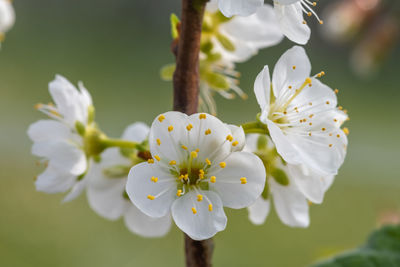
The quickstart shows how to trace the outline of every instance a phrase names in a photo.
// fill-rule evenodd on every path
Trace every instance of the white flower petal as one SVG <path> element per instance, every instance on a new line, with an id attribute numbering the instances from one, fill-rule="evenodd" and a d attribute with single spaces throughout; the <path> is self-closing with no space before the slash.
<path id="1" fill-rule="evenodd" d="M 248 207 L 249 216 L 249 220 L 254 224 L 256 225 L 260 225 L 264 223 L 270 211 L 270 201 L 263 198 L 264 197 L 259 197 L 256 201 L 255 203 Z"/>
<path id="2" fill-rule="evenodd" d="M 55 168 L 61 171 L 70 173 L 77 176 L 85 172 L 87 168 L 87 162 L 86 157 L 83 151 L 75 145 L 67 141 L 61 140 L 51 140 L 49 141 L 35 142 L 32 147 L 32 154 L 43 157 L 49 159 L 49 165 L 51 165 Z"/>
<path id="3" fill-rule="evenodd" d="M 90 207 L 97 213 L 101 216 L 107 219 L 111 220 L 115 220 L 121 217 L 126 211 L 127 203 L 132 204 L 123 197 L 123 192 L 124 194 L 127 179 L 121 178 L 115 178 L 115 179 L 103 177 L 98 179 L 104 180 L 102 186 L 93 185 L 93 180 L 87 190 L 87 196 Z M 104 186 L 107 181 L 108 186 Z"/>
<path id="4" fill-rule="evenodd" d="M 167 234 L 170 229 L 172 220 L 170 214 L 160 218 L 153 218 L 146 215 L 142 212 L 135 206 L 131 203 L 129 203 L 129 208 L 128 206 L 127 211 L 124 216 L 124 220 L 125 224 L 130 231 L 141 236 L 150 238 L 155 237 L 161 237 Z"/>
<path id="5" fill-rule="evenodd" d="M 288 5 L 298 2 L 300 2 L 300 0 L 274 0 L 274 1 L 283 5 Z"/>
<path id="6" fill-rule="evenodd" d="M 278 152 L 286 162 L 293 164 L 297 164 L 301 163 L 301 159 L 298 154 L 294 146 L 291 142 L 291 141 L 282 131 L 278 126 L 271 121 L 266 119 L 265 123 L 266 123 L 268 127 L 269 133 L 275 145 Z"/>
<path id="7" fill-rule="evenodd" d="M 87 179 L 83 179 L 74 184 L 74 185 L 71 190 L 63 200 L 63 203 L 69 202 L 75 199 L 79 196 L 80 196 L 82 192 L 83 192 L 86 187 L 87 183 Z"/>
<path id="8" fill-rule="evenodd" d="M 1 0 L 0 3 L 0 33 L 4 33 L 6 32 L 14 25 L 15 21 L 15 12 L 13 7 L 10 1 Z"/>
<path id="9" fill-rule="evenodd" d="M 211 0 L 207 3 L 206 7 L 206 11 L 211 12 L 213 13 L 218 11 L 218 0 Z"/>
<path id="10" fill-rule="evenodd" d="M 263 68 L 263 69 L 258 75 L 255 81 L 254 86 L 254 90 L 258 104 L 263 111 L 268 112 L 268 108 L 270 104 L 270 95 L 271 83 L 269 69 L 267 65 Z"/>
<path id="11" fill-rule="evenodd" d="M 288 90 L 290 86 L 294 87 L 303 84 L 306 78 L 310 76 L 311 70 L 311 64 L 305 52 L 304 48 L 297 46 L 295 46 L 285 52 L 280 58 L 276 64 L 274 70 L 272 80 L 273 91 L 276 98 L 280 97 Z"/>
<path id="12" fill-rule="evenodd" d="M 266 176 L 264 164 L 256 155 L 246 152 L 234 152 L 225 160 L 226 164 L 226 167 L 214 173 L 210 172 L 209 176 L 213 175 L 216 176 L 216 183 L 209 186 L 216 191 L 217 191 L 222 200 L 224 206 L 237 209 L 246 207 L 254 203 L 256 199 L 260 196 L 264 189 Z M 241 178 L 245 178 L 246 183 L 242 184 Z"/>
<path id="13" fill-rule="evenodd" d="M 276 15 L 280 24 L 281 30 L 286 37 L 292 41 L 299 44 L 303 45 L 307 43 L 310 37 L 311 31 L 309 27 L 304 23 L 302 7 L 300 2 L 289 5 L 282 5 L 275 2 L 274 7 L 275 7 Z"/>
<path id="14" fill-rule="evenodd" d="M 197 194 L 195 191 L 191 191 L 174 201 L 172 208 L 172 215 L 177 226 L 194 240 L 204 240 L 213 237 L 216 233 L 225 229 L 227 221 L 227 219 L 223 209 L 222 201 L 216 193 L 209 191 L 198 191 L 204 197 L 202 201 L 197 201 Z M 210 203 L 212 206 L 212 211 L 209 210 Z"/>
<path id="15" fill-rule="evenodd" d="M 34 142 L 39 142 L 48 140 L 61 139 L 66 139 L 70 138 L 71 134 L 70 129 L 66 125 L 54 120 L 39 120 L 29 126 L 28 133 L 29 138 Z"/>
<path id="16" fill-rule="evenodd" d="M 132 168 L 128 176 L 128 181 L 126 187 L 126 191 L 129 196 L 131 201 L 143 212 L 148 216 L 158 218 L 162 217 L 169 213 L 172 203 L 175 199 L 177 190 L 176 178 L 171 175 L 167 169 L 165 172 L 158 168 L 156 164 L 141 163 Z M 154 183 L 151 179 L 153 176 L 158 178 L 158 182 Z M 148 198 L 150 196 L 155 198 L 152 200 Z"/>
<path id="17" fill-rule="evenodd" d="M 167 112 L 160 115 L 153 121 L 150 131 L 149 139 L 150 151 L 153 156 L 158 155 L 163 161 L 168 162 L 172 160 L 179 162 L 185 158 L 184 150 L 181 148 L 182 140 L 188 140 L 188 132 L 185 127 L 189 124 L 188 116 L 183 113 L 177 112 Z"/>
<path id="18" fill-rule="evenodd" d="M 50 166 L 48 166 L 44 172 L 38 176 L 35 182 L 36 190 L 43 192 L 50 193 L 62 193 L 68 190 L 74 185 L 76 181 L 76 177 L 68 173 L 64 173 Z"/>
<path id="19" fill-rule="evenodd" d="M 235 125 L 228 125 L 232 133 L 233 138 L 233 142 L 238 142 L 238 144 L 232 145 L 232 150 L 233 152 L 242 151 L 246 143 L 246 137 L 243 129 L 241 126 L 239 127 Z"/>
<path id="20" fill-rule="evenodd" d="M 218 2 L 219 8 L 224 15 L 228 17 L 235 16 L 233 15 L 247 16 L 252 14 L 256 12 L 258 8 L 262 6 L 264 2 L 264 0 L 219 0 Z"/>
<path id="21" fill-rule="evenodd" d="M 329 188 L 333 182 L 334 176 L 330 175 L 326 176 L 320 174 L 304 166 L 298 166 L 290 164 L 289 163 L 288 168 L 290 176 L 293 177 L 293 181 L 295 182 L 299 189 L 304 195 L 308 199 L 312 202 L 320 205 L 323 201 L 324 195 Z"/>
<path id="22" fill-rule="evenodd" d="M 243 150 L 245 152 L 256 152 L 258 149 L 257 145 L 259 136 L 259 134 L 247 134 L 246 137 L 246 144 Z"/>
<path id="23" fill-rule="evenodd" d="M 291 180 L 290 186 L 282 186 L 277 183 L 272 179 L 270 179 L 270 186 L 276 211 L 278 215 L 282 222 L 289 226 L 294 227 L 308 227 L 310 222 L 309 215 L 309 206 L 307 200 L 304 196 L 295 186 Z"/>
<path id="24" fill-rule="evenodd" d="M 184 144 L 191 150 L 195 150 L 199 148 L 198 157 L 194 162 L 199 161 L 203 162 L 207 158 L 213 162 L 211 163 L 220 163 L 216 162 L 228 156 L 232 149 L 232 145 L 234 141 L 230 142 L 226 140 L 227 136 L 232 134 L 229 126 L 222 122 L 217 118 L 211 115 L 207 114 L 201 114 L 207 117 L 204 119 L 200 119 L 200 114 L 194 114 L 189 117 L 189 122 L 193 125 L 193 129 L 189 133 L 188 144 Z M 209 134 L 205 133 L 210 130 Z"/>
<path id="25" fill-rule="evenodd" d="M 122 139 L 128 140 L 141 143 L 142 142 L 146 140 L 148 138 L 150 130 L 148 126 L 144 123 L 141 122 L 137 122 L 127 127 L 124 132 L 122 136 Z"/>

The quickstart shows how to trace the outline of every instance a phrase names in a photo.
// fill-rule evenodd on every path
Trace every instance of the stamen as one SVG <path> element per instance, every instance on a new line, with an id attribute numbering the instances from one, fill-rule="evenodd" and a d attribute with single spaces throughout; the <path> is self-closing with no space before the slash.
<path id="1" fill-rule="evenodd" d="M 331 144 L 329 144 L 330 149 L 333 145 Z"/>
<path id="2" fill-rule="evenodd" d="M 292 65 L 292 69 L 295 70 L 296 68 L 295 64 L 293 67 Z"/>
<path id="3" fill-rule="evenodd" d="M 189 132 L 193 127 L 193 125 L 192 124 L 188 124 L 186 127 L 186 128 Z"/>
<path id="4" fill-rule="evenodd" d="M 333 91 L 337 94 L 340 92 L 338 91 L 340 90 L 336 89 Z"/>
<path id="5" fill-rule="evenodd" d="M 168 130 L 169 132 L 173 131 L 174 127 L 172 125 L 168 127 Z"/>
<path id="6" fill-rule="evenodd" d="M 198 155 L 196 151 L 192 151 L 190 155 L 191 155 L 191 158 L 197 158 Z"/>
<path id="7" fill-rule="evenodd" d="M 174 160 L 173 160 L 169 162 L 169 165 L 176 165 L 176 161 Z"/>
<path id="8" fill-rule="evenodd" d="M 234 147 L 238 145 L 239 143 L 240 142 L 236 141 L 232 143 L 232 147 L 233 145 Z"/>
<path id="9" fill-rule="evenodd" d="M 158 180 L 158 177 L 153 177 L 155 176 L 151 177 L 151 182 L 152 180 L 155 184 Z"/>
<path id="10" fill-rule="evenodd" d="M 217 177 L 214 176 L 210 177 L 210 181 L 211 183 L 215 183 L 216 182 L 216 178 Z"/>
<path id="11" fill-rule="evenodd" d="M 155 163 L 154 162 L 154 159 L 148 159 L 148 163 L 151 164 Z"/>
<path id="12" fill-rule="evenodd" d="M 159 156 L 157 155 L 155 155 L 154 158 L 158 161 L 160 161 L 161 160 Z"/>
<path id="13" fill-rule="evenodd" d="M 182 194 L 182 190 L 178 189 L 180 190 L 177 190 L 177 194 L 176 194 L 179 198 Z"/>
<path id="14" fill-rule="evenodd" d="M 233 139 L 232 135 L 228 135 L 226 138 L 226 140 L 227 140 L 231 142 L 233 141 Z"/>
<path id="15" fill-rule="evenodd" d="M 184 145 L 180 146 L 183 148 L 181 149 L 187 150 L 188 148 Z"/>
<path id="16" fill-rule="evenodd" d="M 165 116 L 164 115 L 160 115 L 158 118 L 159 122 L 162 122 L 165 118 Z"/>
<path id="17" fill-rule="evenodd" d="M 247 178 L 246 177 L 242 177 L 241 179 L 240 177 L 241 184 L 247 184 Z"/>
<path id="18" fill-rule="evenodd" d="M 200 194 L 198 194 L 197 197 L 197 201 L 200 202 L 203 200 L 203 196 Z"/>
<path id="19" fill-rule="evenodd" d="M 205 135 L 207 135 L 211 134 L 211 130 L 209 129 L 208 128 L 205 132 Z"/>
<path id="20" fill-rule="evenodd" d="M 213 209 L 213 205 L 211 204 L 208 205 L 208 210 L 211 212 Z"/>
<path id="21" fill-rule="evenodd" d="M 338 135 L 335 137 L 340 138 L 340 134 L 336 134 Z"/>
<path id="22" fill-rule="evenodd" d="M 219 164 L 221 168 L 225 168 L 226 167 L 226 163 L 224 162 L 220 162 Z"/>
<path id="23" fill-rule="evenodd" d="M 160 139 L 157 139 L 156 141 L 159 147 L 161 144 L 161 143 Z"/>
<path id="24" fill-rule="evenodd" d="M 206 119 L 206 114 L 200 114 L 199 117 L 199 119 Z"/>
<path id="25" fill-rule="evenodd" d="M 155 196 L 149 195 L 146 197 L 150 200 L 154 200 L 155 198 Z"/>
<path id="26" fill-rule="evenodd" d="M 199 177 L 200 179 L 204 179 L 204 174 L 205 174 L 203 169 L 200 169 L 199 172 Z"/>
<path id="27" fill-rule="evenodd" d="M 192 210 L 193 214 L 196 214 L 197 212 L 196 208 L 192 207 Z"/>
<path id="28" fill-rule="evenodd" d="M 207 158 L 204 160 L 206 161 L 207 165 L 211 165 L 211 161 Z"/>
<path id="29" fill-rule="evenodd" d="M 345 127 L 344 129 L 343 127 L 343 131 L 347 136 L 349 133 L 349 129 Z"/>

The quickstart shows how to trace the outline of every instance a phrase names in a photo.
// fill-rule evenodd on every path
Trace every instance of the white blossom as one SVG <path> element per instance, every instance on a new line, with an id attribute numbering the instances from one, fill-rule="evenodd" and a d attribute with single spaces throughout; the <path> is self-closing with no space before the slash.
<path id="1" fill-rule="evenodd" d="M 134 205 L 129 200 L 125 192 L 125 188 L 130 168 L 139 160 L 136 154 L 122 155 L 120 148 L 108 148 L 102 155 L 100 163 L 93 164 L 90 171 L 87 175 L 89 183 L 87 190 L 87 197 L 91 208 L 104 218 L 112 220 L 116 220 L 123 217 L 125 224 L 129 230 L 136 234 L 146 237 L 159 237 L 164 235 L 169 231 L 171 224 L 171 219 L 169 214 L 161 218 L 152 218 L 144 214 Z M 149 128 L 145 123 L 136 123 L 128 126 L 121 139 L 141 143 L 148 138 Z"/>
<path id="2" fill-rule="evenodd" d="M 193 239 L 198 240 L 206 239 L 225 229 L 227 220 L 223 207 L 227 207 L 237 209 L 249 206 L 258 198 L 263 190 L 265 182 L 265 169 L 260 159 L 252 153 L 240 151 L 245 143 L 243 129 L 232 126 L 228 126 L 209 114 L 196 114 L 189 116 L 179 112 L 168 112 L 157 117 L 151 127 L 149 139 L 150 149 L 153 159 L 135 166 L 130 170 L 126 190 L 132 202 L 143 212 L 149 216 L 157 218 L 165 216 L 171 212 L 176 225 Z"/>
<path id="3" fill-rule="evenodd" d="M 34 143 L 32 149 L 32 153 L 37 156 L 43 158 L 46 163 L 47 167 L 45 171 L 37 177 L 35 184 L 37 190 L 49 193 L 57 193 L 71 191 L 63 201 L 68 201 L 77 197 L 85 187 L 86 183 L 84 175 L 87 171 L 89 163 L 84 150 L 84 141 L 82 137 L 78 132 L 77 125 L 80 125 L 85 128 L 94 124 L 90 120 L 90 110 L 92 106 L 92 100 L 90 95 L 81 82 L 79 85 L 79 90 L 66 79 L 58 74 L 55 79 L 49 85 L 49 91 L 55 103 L 46 105 L 40 103 L 35 107 L 50 117 L 52 119 L 40 120 L 30 125 L 28 132 L 29 137 Z"/>
<path id="4" fill-rule="evenodd" d="M 264 67 L 263 71 L 259 74 L 255 82 L 254 88 L 257 99 L 261 109 L 260 121 L 268 126 L 269 133 L 275 145 L 278 152 L 287 163 L 298 165 L 304 165 L 322 174 L 331 175 L 336 175 L 345 158 L 347 145 L 347 135 L 339 128 L 347 118 L 346 114 L 337 107 L 337 98 L 335 92 L 317 79 L 326 73 L 321 72 L 314 76 L 310 77 L 311 65 L 303 48 L 295 46 L 283 54 L 275 66 L 271 83 L 268 65 Z"/>
<path id="5" fill-rule="evenodd" d="M 15 21 L 15 14 L 14 9 L 10 0 L 0 0 L 0 42 L 4 39 L 5 33 L 14 25 Z"/>
<path id="6" fill-rule="evenodd" d="M 257 134 L 251 134 L 247 136 L 245 150 L 253 152 L 268 160 L 265 164 L 267 168 L 267 183 L 266 190 L 256 202 L 248 208 L 249 214 L 249 219 L 255 224 L 263 224 L 268 216 L 270 209 L 271 201 L 274 202 L 275 209 L 281 221 L 285 224 L 292 227 L 308 227 L 310 223 L 309 212 L 309 203 L 321 204 L 325 193 L 330 187 L 333 182 L 334 176 L 330 175 L 321 175 L 309 168 L 303 165 L 283 164 L 282 160 L 270 152 L 276 149 L 269 138 L 268 147 L 262 148 L 257 147 L 258 140 L 261 136 Z M 279 174 L 279 172 L 274 172 L 270 170 L 279 168 L 288 180 L 282 182 L 274 173 Z"/>

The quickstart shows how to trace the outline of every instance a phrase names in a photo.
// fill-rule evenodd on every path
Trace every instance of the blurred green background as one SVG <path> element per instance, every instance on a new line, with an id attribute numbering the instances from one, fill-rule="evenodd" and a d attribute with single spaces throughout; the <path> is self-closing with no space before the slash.
<path id="1" fill-rule="evenodd" d="M 35 192 L 32 178 L 41 171 L 30 151 L 31 144 L 25 132 L 29 124 L 44 117 L 33 108 L 34 103 L 51 101 L 46 86 L 58 72 L 75 83 L 81 79 L 92 94 L 97 111 L 97 121 L 108 135 L 118 137 L 127 124 L 140 120 L 150 123 L 155 116 L 172 108 L 171 84 L 158 79 L 160 66 L 175 60 L 169 51 L 170 41 L 169 16 L 171 12 L 179 13 L 179 1 L 139 0 L 84 0 L 16 0 L 14 4 L 17 15 L 16 25 L 8 34 L 0 53 L 0 266 L 183 266 L 183 236 L 175 226 L 165 239 L 144 239 L 130 233 L 121 222 L 109 222 L 96 215 L 88 206 L 84 196 L 69 204 L 61 204 L 62 196 Z M 216 266 L 306 266 L 326 256 L 352 248 L 364 242 L 368 233 L 389 218 L 396 220 L 400 213 L 400 156 L 399 83 L 400 51 L 397 47 L 378 75 L 370 79 L 362 80 L 354 76 L 348 65 L 349 48 L 332 46 L 320 38 L 315 30 L 306 48 L 313 64 L 313 72 L 325 71 L 324 83 L 340 89 L 339 102 L 350 111 L 351 120 L 345 125 L 350 129 L 348 157 L 323 205 L 311 207 L 311 226 L 307 229 L 292 229 L 283 225 L 273 212 L 264 226 L 254 226 L 248 221 L 246 210 L 227 210 L 229 221 L 227 229 L 215 237 L 216 246 L 214 260 Z M 294 44 L 286 40 L 281 45 L 265 50 L 248 62 L 237 67 L 242 73 L 241 86 L 250 96 L 247 101 L 239 100 L 229 101 L 217 96 L 219 116 L 224 122 L 239 123 L 253 119 L 258 110 L 252 88 L 255 77 L 265 64 L 274 65 L 281 54 Z"/>

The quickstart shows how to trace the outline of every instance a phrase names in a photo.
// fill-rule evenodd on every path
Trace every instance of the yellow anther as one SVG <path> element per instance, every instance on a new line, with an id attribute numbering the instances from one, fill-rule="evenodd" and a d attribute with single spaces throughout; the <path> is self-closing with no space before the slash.
<path id="1" fill-rule="evenodd" d="M 160 146 L 161 144 L 161 140 L 160 139 L 156 139 L 157 145 Z"/>
<path id="2" fill-rule="evenodd" d="M 186 128 L 189 132 L 193 127 L 193 125 L 192 124 L 188 124 L 186 127 Z"/>
<path id="3" fill-rule="evenodd" d="M 233 139 L 232 135 L 228 135 L 226 138 L 226 140 L 227 140 L 231 142 L 233 141 Z"/>
<path id="4" fill-rule="evenodd" d="M 197 196 L 197 201 L 200 202 L 203 200 L 203 196 L 200 194 L 198 195 Z"/>
<path id="5" fill-rule="evenodd" d="M 335 119 L 332 121 L 336 122 L 339 120 Z"/>
<path id="6" fill-rule="evenodd" d="M 204 170 L 202 169 L 200 169 L 199 172 L 200 174 L 204 174 Z"/>
<path id="7" fill-rule="evenodd" d="M 165 116 L 164 115 L 160 115 L 158 118 L 159 122 L 162 122 L 165 118 Z"/>
<path id="8" fill-rule="evenodd" d="M 292 69 L 295 70 L 296 68 L 295 64 L 293 67 L 292 65 Z"/>
<path id="9" fill-rule="evenodd" d="M 176 161 L 175 160 L 171 160 L 169 163 L 169 165 L 176 165 Z"/>
<path id="10" fill-rule="evenodd" d="M 181 149 L 187 150 L 188 148 L 184 145 L 180 146 L 183 148 Z"/>
<path id="11" fill-rule="evenodd" d="M 148 159 L 148 163 L 151 164 L 155 163 L 154 162 L 154 159 Z"/>
<path id="12" fill-rule="evenodd" d="M 310 122 L 309 125 L 312 126 L 312 122 Z"/>
<path id="13" fill-rule="evenodd" d="M 310 17 L 313 15 L 311 14 L 313 13 L 309 12 L 306 14 Z"/>
<path id="14" fill-rule="evenodd" d="M 208 210 L 211 212 L 213 209 L 213 205 L 211 204 L 208 205 Z"/>
<path id="15" fill-rule="evenodd" d="M 325 73 L 326 72 L 322 71 L 320 72 L 323 77 L 325 74 Z"/>
<path id="16" fill-rule="evenodd" d="M 241 184 L 246 184 L 247 182 L 247 178 L 246 177 L 242 177 L 241 179 L 240 177 Z"/>
<path id="17" fill-rule="evenodd" d="M 219 164 L 221 168 L 225 168 L 226 167 L 226 163 L 224 162 L 220 162 Z"/>
<path id="18" fill-rule="evenodd" d="M 192 151 L 190 155 L 191 155 L 192 158 L 197 158 L 198 155 L 196 151 Z"/>
<path id="19" fill-rule="evenodd" d="M 206 161 L 207 165 L 211 165 L 211 161 L 207 158 L 204 160 Z"/>
<path id="20" fill-rule="evenodd" d="M 320 25 L 324 24 L 323 20 L 321 20 L 319 21 Z"/>
<path id="21" fill-rule="evenodd" d="M 326 128 L 322 128 L 322 131 L 326 131 Z"/>
<path id="22" fill-rule="evenodd" d="M 216 181 L 216 177 L 215 176 L 211 176 L 210 178 L 210 182 L 213 183 L 217 182 Z"/>
<path id="23" fill-rule="evenodd" d="M 168 130 L 169 132 L 173 131 L 174 127 L 172 125 L 168 127 Z"/>
<path id="24" fill-rule="evenodd" d="M 158 177 L 153 177 L 155 176 L 151 177 L 151 182 L 152 180 L 155 184 L 158 180 Z"/>
<path id="25" fill-rule="evenodd" d="M 196 214 L 197 212 L 196 208 L 192 207 L 192 210 L 193 214 Z"/>
<path id="26" fill-rule="evenodd" d="M 34 108 L 38 110 L 39 108 L 40 110 L 43 106 L 43 104 L 39 103 L 34 106 Z"/>
<path id="27" fill-rule="evenodd" d="M 329 133 L 329 136 L 333 136 L 333 134 L 331 133 Z"/>
<path id="28" fill-rule="evenodd" d="M 312 136 L 312 134 L 313 133 L 309 132 L 309 136 Z"/>
<path id="29" fill-rule="evenodd" d="M 195 150 L 198 154 L 200 150 L 198 148 Z"/>
<path id="30" fill-rule="evenodd" d="M 336 137 L 339 138 L 340 138 L 340 134 L 337 134 Z"/>
<path id="31" fill-rule="evenodd" d="M 326 101 L 326 104 L 329 105 L 331 103 L 328 101 Z"/>
<path id="32" fill-rule="evenodd" d="M 287 115 L 287 112 L 285 111 L 282 113 L 285 115 Z"/>
<path id="33" fill-rule="evenodd" d="M 307 23 L 304 19 L 302 23 L 304 24 L 308 24 Z"/>
<path id="34" fill-rule="evenodd" d="M 343 107 L 341 106 L 338 107 L 339 110 L 343 110 Z"/>
<path id="35" fill-rule="evenodd" d="M 158 161 L 160 161 L 161 160 L 159 156 L 157 155 L 155 155 L 154 158 Z"/>
<path id="36" fill-rule="evenodd" d="M 200 114 L 199 117 L 199 119 L 206 119 L 206 114 Z"/>
<path id="37" fill-rule="evenodd" d="M 177 190 L 177 194 L 176 194 L 179 198 L 182 194 L 182 190 L 178 189 L 180 190 Z"/>
<path id="38" fill-rule="evenodd" d="M 290 89 L 292 89 L 292 86 L 287 87 Z"/>
<path id="39" fill-rule="evenodd" d="M 200 179 L 204 179 L 204 174 L 205 174 L 203 170 L 201 169 L 199 172 L 199 177 Z"/>
<path id="40" fill-rule="evenodd" d="M 209 129 L 208 128 L 205 132 L 205 135 L 207 135 L 211 134 L 211 130 Z"/>
<path id="41" fill-rule="evenodd" d="M 188 174 L 185 174 L 184 176 L 184 180 L 186 180 L 186 182 L 189 178 Z"/>
<path id="42" fill-rule="evenodd" d="M 311 78 L 309 76 L 307 79 L 306 77 L 305 83 L 307 84 L 311 84 L 312 82 Z"/>
<path id="43" fill-rule="evenodd" d="M 315 7 L 317 4 L 318 3 L 314 2 L 311 4 Z"/>
<path id="44" fill-rule="evenodd" d="M 333 91 L 337 94 L 340 92 L 338 91 L 340 90 L 336 89 Z"/>
<path id="45" fill-rule="evenodd" d="M 234 147 L 238 145 L 239 143 L 240 142 L 236 141 L 232 143 L 232 147 L 233 145 Z"/>
<path id="46" fill-rule="evenodd" d="M 313 118 L 314 114 L 312 114 L 310 115 L 309 116 L 310 119 Z"/>
<path id="47" fill-rule="evenodd" d="M 329 147 L 332 147 L 334 145 L 330 144 L 329 143 Z"/>
<path id="48" fill-rule="evenodd" d="M 345 127 L 344 129 L 343 127 L 343 131 L 347 136 L 349 133 L 349 129 Z"/>
<path id="49" fill-rule="evenodd" d="M 146 197 L 150 200 L 154 200 L 155 198 L 155 196 L 149 195 Z"/>
<path id="50" fill-rule="evenodd" d="M 311 101 L 309 104 L 311 107 L 313 105 Z"/>

